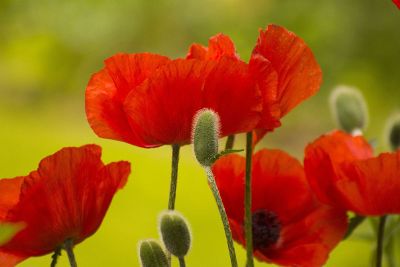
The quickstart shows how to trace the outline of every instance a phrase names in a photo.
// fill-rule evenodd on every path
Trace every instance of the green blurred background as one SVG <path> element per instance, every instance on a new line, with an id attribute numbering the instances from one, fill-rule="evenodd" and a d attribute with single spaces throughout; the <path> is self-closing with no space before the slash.
<path id="1" fill-rule="evenodd" d="M 331 89 L 338 84 L 347 84 L 359 87 L 365 95 L 370 108 L 370 122 L 366 135 L 377 140 L 379 151 L 385 150 L 383 135 L 385 119 L 400 106 L 400 12 L 390 0 L 342 0 L 328 1 L 306 0 L 297 1 L 281 0 L 204 0 L 200 1 L 176 0 L 0 0 L 0 7 L 0 177 L 23 175 L 36 168 L 39 160 L 65 146 L 74 146 L 90 143 L 103 145 L 103 157 L 106 162 L 124 159 L 132 161 L 132 174 L 126 188 L 117 194 L 101 227 L 95 235 L 76 247 L 77 258 L 80 266 L 139 266 L 136 253 L 138 239 L 157 237 L 156 220 L 158 213 L 167 207 L 170 166 L 170 147 L 145 150 L 115 141 L 100 139 L 92 132 L 86 121 L 84 109 L 84 91 L 91 74 L 100 69 L 104 59 L 118 52 L 153 52 L 175 57 L 183 57 L 192 41 L 206 44 L 210 36 L 222 32 L 232 37 L 242 58 L 248 59 L 260 29 L 271 23 L 281 24 L 303 38 L 311 47 L 323 69 L 324 82 L 318 95 L 305 102 L 283 120 L 283 126 L 265 138 L 261 146 L 284 149 L 301 159 L 304 146 L 319 135 L 334 128 L 327 100 Z M 193 228 L 194 244 L 187 261 L 187 266 L 230 266 L 222 228 L 204 173 L 194 160 L 190 147 L 184 147 L 181 157 L 176 207 L 187 216 Z M 349 240 L 341 244 L 332 254 L 327 266 L 368 266 L 374 245 L 368 241 L 372 232 L 368 223 L 364 223 L 363 227 Z M 21 266 L 49 266 L 50 256 L 26 260 Z M 239 261 L 244 263 L 244 250 L 238 246 Z M 66 258 L 62 256 L 60 266 L 68 266 Z"/>

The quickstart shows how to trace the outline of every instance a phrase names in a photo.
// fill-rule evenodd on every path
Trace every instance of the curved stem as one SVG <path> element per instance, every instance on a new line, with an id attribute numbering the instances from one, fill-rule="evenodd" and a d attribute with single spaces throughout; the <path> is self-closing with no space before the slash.
<path id="1" fill-rule="evenodd" d="M 180 146 L 176 144 L 175 144 L 173 145 L 172 146 L 172 161 L 171 176 L 170 189 L 168 207 L 169 210 L 174 210 L 175 206 L 176 193 L 177 185 L 178 172 L 179 156 Z"/>
<path id="2" fill-rule="evenodd" d="M 378 230 L 377 243 L 376 265 L 376 267 L 382 267 L 383 249 L 384 234 L 385 226 L 386 221 L 387 217 L 385 214 L 384 216 L 380 217 Z"/>
<path id="3" fill-rule="evenodd" d="M 57 247 L 54 252 L 54 253 L 51 257 L 52 259 L 50 267 L 55 267 L 57 264 L 58 258 L 61 254 L 61 247 Z"/>
<path id="4" fill-rule="evenodd" d="M 207 175 L 208 181 L 215 199 L 217 204 L 224 228 L 226 238 L 232 267 L 236 267 L 238 266 L 233 242 L 232 235 L 230 228 L 229 223 L 224 206 L 223 205 L 222 200 L 220 196 L 219 191 L 216 184 L 214 176 L 210 168 L 211 167 L 205 167 L 205 170 Z"/>
<path id="5" fill-rule="evenodd" d="M 245 189 L 245 204 L 244 202 L 245 210 L 245 230 L 246 242 L 247 262 L 246 267 L 254 267 L 253 253 L 253 249 L 252 226 L 252 215 L 251 211 L 252 203 L 252 193 L 251 189 L 252 181 L 251 177 L 252 167 L 252 132 L 246 133 L 246 166 Z"/>
<path id="6" fill-rule="evenodd" d="M 180 267 L 186 267 L 186 266 L 185 262 L 184 257 L 180 257 L 179 259 L 179 263 Z"/>
<path id="7" fill-rule="evenodd" d="M 228 150 L 233 149 L 234 144 L 235 140 L 235 135 L 229 135 L 227 138 L 225 146 L 225 150 Z"/>
<path id="8" fill-rule="evenodd" d="M 69 239 L 64 242 L 64 249 L 67 253 L 69 261 L 71 267 L 77 267 L 77 265 L 75 257 L 73 250 L 73 240 L 71 239 Z"/>

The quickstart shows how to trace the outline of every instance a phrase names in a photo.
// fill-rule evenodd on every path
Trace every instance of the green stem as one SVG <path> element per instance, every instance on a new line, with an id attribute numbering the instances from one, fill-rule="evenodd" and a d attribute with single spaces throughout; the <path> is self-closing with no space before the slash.
<path id="1" fill-rule="evenodd" d="M 178 172 L 179 156 L 180 146 L 176 144 L 175 144 L 173 145 L 172 146 L 172 163 L 171 176 L 170 189 L 168 207 L 169 210 L 174 210 L 175 206 L 176 193 L 177 185 Z"/>
<path id="2" fill-rule="evenodd" d="M 386 221 L 387 217 L 385 214 L 384 216 L 380 217 L 378 231 L 377 240 L 377 244 L 376 263 L 376 267 L 382 267 L 383 249 L 384 234 L 385 226 Z"/>
<path id="3" fill-rule="evenodd" d="M 227 138 L 226 144 L 225 146 L 225 150 L 229 150 L 233 149 L 234 144 L 235 140 L 235 135 L 229 135 Z"/>
<path id="4" fill-rule="evenodd" d="M 64 249 L 67 253 L 69 261 L 71 267 L 77 267 L 77 265 L 75 257 L 73 250 L 73 240 L 71 239 L 69 239 L 64 242 Z"/>
<path id="5" fill-rule="evenodd" d="M 180 257 L 179 259 L 179 263 L 180 267 L 186 267 L 186 266 L 185 262 L 184 257 Z"/>
<path id="6" fill-rule="evenodd" d="M 354 217 L 350 219 L 349 226 L 347 231 L 343 239 L 347 239 L 354 231 L 365 219 L 365 217 L 360 215 L 355 215 Z"/>
<path id="7" fill-rule="evenodd" d="M 52 259 L 50 267 L 55 267 L 57 264 L 58 258 L 61 254 L 61 247 L 57 247 L 54 252 L 54 253 L 51 257 Z"/>
<path id="8" fill-rule="evenodd" d="M 251 179 L 252 165 L 252 132 L 246 133 L 246 166 L 245 189 L 245 204 L 244 202 L 245 210 L 245 228 L 246 244 L 247 258 L 247 262 L 246 267 L 254 267 L 253 253 L 253 249 L 252 226 L 252 215 L 251 211 L 252 203 Z"/>
<path id="9" fill-rule="evenodd" d="M 226 238 L 232 267 L 236 267 L 238 266 L 233 242 L 232 235 L 230 228 L 229 223 L 224 206 L 217 187 L 214 176 L 210 167 L 205 167 L 205 169 L 210 187 L 211 187 L 212 192 L 217 204 L 220 215 L 224 228 Z"/>

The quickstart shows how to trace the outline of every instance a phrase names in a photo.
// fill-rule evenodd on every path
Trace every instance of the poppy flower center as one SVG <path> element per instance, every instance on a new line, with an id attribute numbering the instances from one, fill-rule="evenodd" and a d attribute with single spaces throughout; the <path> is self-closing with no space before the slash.
<path id="1" fill-rule="evenodd" d="M 259 210 L 252 213 L 252 222 L 253 244 L 253 249 L 264 249 L 271 245 L 275 244 L 278 240 L 280 236 L 281 226 L 277 216 L 274 212 L 263 210 Z"/>

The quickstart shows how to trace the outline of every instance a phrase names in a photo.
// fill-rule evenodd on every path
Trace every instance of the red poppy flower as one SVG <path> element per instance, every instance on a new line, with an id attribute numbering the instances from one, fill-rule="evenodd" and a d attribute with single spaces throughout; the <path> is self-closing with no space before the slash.
<path id="1" fill-rule="evenodd" d="M 0 247 L 0 267 L 12 267 L 17 263 L 31 256 L 39 256 L 53 252 L 67 240 L 72 240 L 74 245 L 79 243 L 96 232 L 102 221 L 116 191 L 124 186 L 130 171 L 130 163 L 122 161 L 104 165 L 101 160 L 101 147 L 94 145 L 88 145 L 77 148 L 64 148 L 56 153 L 43 159 L 40 163 L 37 171 L 32 172 L 26 176 L 0 180 L 0 222 L 10 222 L 23 223 L 25 227 L 8 243 Z"/>
<path id="2" fill-rule="evenodd" d="M 269 131 L 280 126 L 280 119 L 300 103 L 316 93 L 319 89 L 322 79 L 322 72 L 311 50 L 302 39 L 284 28 L 276 25 L 270 25 L 263 31 L 261 30 L 255 47 L 251 56 L 252 60 L 260 57 L 269 62 L 277 75 L 276 106 L 270 105 L 270 98 L 264 98 L 264 108 L 261 122 L 254 133 L 254 143 L 258 141 Z M 269 92 L 263 91 L 263 96 L 267 96 Z"/>
<path id="3" fill-rule="evenodd" d="M 347 227 L 347 219 L 345 213 L 319 203 L 315 200 L 309 187 L 302 166 L 298 161 L 282 151 L 276 150 L 262 150 L 253 155 L 252 184 L 253 198 L 252 202 L 253 240 L 254 254 L 259 260 L 273 263 L 283 266 L 296 266 L 311 267 L 322 266 L 326 261 L 330 252 L 343 237 Z M 213 167 L 213 172 L 228 216 L 234 240 L 245 246 L 244 223 L 244 191 L 245 157 L 232 154 L 220 158 Z"/>
<path id="4" fill-rule="evenodd" d="M 259 39 L 248 64 L 240 60 L 233 43 L 228 36 L 219 34 L 211 38 L 207 47 L 197 44 L 191 46 L 186 59 L 170 60 L 165 57 L 146 53 L 142 54 L 118 54 L 106 60 L 104 69 L 92 76 L 86 90 L 86 111 L 89 123 L 95 132 L 101 137 L 118 140 L 142 147 L 155 147 L 167 144 L 190 144 L 192 120 L 196 112 L 203 108 L 210 108 L 219 114 L 221 121 L 221 136 L 250 131 L 259 128 L 258 136 L 280 125 L 279 119 L 300 102 L 317 91 L 321 80 L 321 72 L 310 50 L 303 41 L 282 27 L 270 25 L 265 32 L 261 32 Z"/>
<path id="5" fill-rule="evenodd" d="M 393 2 L 400 10 L 400 0 L 393 0 Z"/>
<path id="6" fill-rule="evenodd" d="M 305 169 L 312 188 L 320 200 L 326 203 L 340 208 L 344 210 L 351 210 L 361 215 L 374 216 L 389 214 L 400 214 L 400 204 L 398 197 L 400 190 L 400 151 L 393 153 L 383 153 L 377 157 L 373 157 L 372 149 L 368 143 L 360 136 L 355 137 L 340 131 L 335 132 L 322 136 L 311 144 L 306 148 L 305 163 Z"/>

